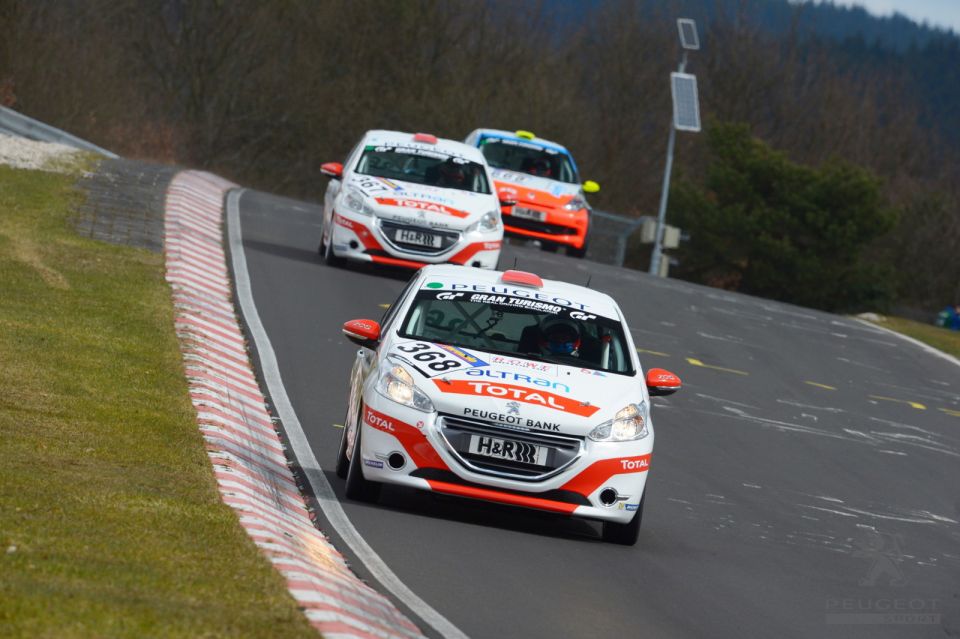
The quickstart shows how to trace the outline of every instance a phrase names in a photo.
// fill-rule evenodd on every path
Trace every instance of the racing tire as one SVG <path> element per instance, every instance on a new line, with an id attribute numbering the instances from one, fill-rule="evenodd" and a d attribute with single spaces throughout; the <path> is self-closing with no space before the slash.
<path id="1" fill-rule="evenodd" d="M 361 437 L 362 427 L 358 422 L 354 447 L 347 472 L 345 491 L 346 497 L 360 502 L 374 502 L 378 499 L 381 487 L 380 483 L 368 480 L 363 477 L 361 453 Z"/>
<path id="2" fill-rule="evenodd" d="M 333 249 L 332 232 L 331 232 L 329 241 L 325 242 L 321 241 L 320 247 L 323 260 L 326 265 L 335 267 L 343 264 L 345 259 L 336 256 Z"/>
<path id="3" fill-rule="evenodd" d="M 644 494 L 632 520 L 625 524 L 621 524 L 614 522 L 605 521 L 602 525 L 602 537 L 603 541 L 620 545 L 633 546 L 637 542 L 641 525 L 645 498 Z"/>
<path id="4" fill-rule="evenodd" d="M 584 241 L 582 246 L 580 249 L 570 246 L 567 247 L 566 252 L 568 256 L 581 259 L 585 257 L 588 249 L 590 236 L 590 229 L 589 216 L 588 219 L 588 223 L 586 231 L 584 235 Z"/>
<path id="5" fill-rule="evenodd" d="M 347 457 L 346 453 L 347 445 L 347 424 L 349 420 L 349 408 L 348 406 L 347 415 L 344 420 L 344 425 L 338 452 L 335 471 L 337 476 L 341 479 L 347 479 L 348 475 L 348 470 L 350 466 L 350 461 Z"/>
<path id="6" fill-rule="evenodd" d="M 584 242 L 581 248 L 576 248 L 572 246 L 567 246 L 566 252 L 568 256 L 581 259 L 584 258 L 587 252 L 589 241 L 589 236 L 584 238 Z"/>

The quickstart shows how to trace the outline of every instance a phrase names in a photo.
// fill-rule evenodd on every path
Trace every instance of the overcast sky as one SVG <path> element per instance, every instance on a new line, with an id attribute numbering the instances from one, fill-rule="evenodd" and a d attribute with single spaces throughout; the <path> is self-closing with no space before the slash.
<path id="1" fill-rule="evenodd" d="M 832 0 L 834 4 L 850 6 L 855 5 L 861 6 L 871 13 L 880 16 L 888 16 L 896 12 L 904 15 L 919 23 L 926 22 L 932 26 L 954 29 L 952 30 L 960 35 L 960 0 Z"/>

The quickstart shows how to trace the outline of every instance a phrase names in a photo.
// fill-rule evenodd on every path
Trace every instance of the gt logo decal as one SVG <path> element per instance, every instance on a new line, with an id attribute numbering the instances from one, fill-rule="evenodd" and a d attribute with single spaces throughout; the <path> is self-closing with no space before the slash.
<path id="1" fill-rule="evenodd" d="M 434 380 L 435 384 L 442 392 L 460 394 L 492 397 L 513 400 L 536 405 L 582 416 L 589 417 L 596 413 L 600 408 L 596 406 L 585 405 L 581 402 L 545 391 L 535 390 L 510 384 L 498 384 L 487 382 L 459 380 L 454 380 L 442 383 Z"/>
<path id="2" fill-rule="evenodd" d="M 469 214 L 466 212 L 436 203 L 407 199 L 385 198 L 376 198 L 377 203 L 388 206 L 393 206 L 402 207 L 434 212 L 459 218 L 466 218 Z"/>
<path id="3" fill-rule="evenodd" d="M 570 313 L 570 317 L 573 319 L 587 321 L 587 320 L 596 319 L 596 315 L 584 313 L 579 311 L 575 311 Z"/>

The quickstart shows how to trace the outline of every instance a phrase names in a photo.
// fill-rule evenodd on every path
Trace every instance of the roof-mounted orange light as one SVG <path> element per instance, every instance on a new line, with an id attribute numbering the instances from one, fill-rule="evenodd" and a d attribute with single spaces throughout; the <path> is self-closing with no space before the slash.
<path id="1" fill-rule="evenodd" d="M 429 144 L 437 144 L 438 142 L 437 137 L 431 134 L 423 133 L 416 133 L 413 137 L 414 141 L 417 142 Z"/>
<path id="2" fill-rule="evenodd" d="M 515 270 L 508 270 L 503 273 L 501 281 L 505 283 L 538 288 L 543 288 L 543 281 L 538 275 L 527 272 Z"/>

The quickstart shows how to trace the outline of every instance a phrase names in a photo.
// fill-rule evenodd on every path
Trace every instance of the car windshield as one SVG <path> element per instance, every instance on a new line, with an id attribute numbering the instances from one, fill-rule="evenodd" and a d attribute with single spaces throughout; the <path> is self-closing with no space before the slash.
<path id="1" fill-rule="evenodd" d="M 400 180 L 425 185 L 487 194 L 492 193 L 482 164 L 435 151 L 387 146 L 367 146 L 364 151 L 355 170 L 359 174 L 395 180 Z"/>
<path id="2" fill-rule="evenodd" d="M 481 141 L 481 150 L 491 167 L 534 175 L 572 184 L 579 183 L 578 177 L 569 156 L 565 153 L 528 142 L 494 138 L 486 138 Z"/>
<path id="3" fill-rule="evenodd" d="M 511 294 L 447 291 L 449 290 L 419 290 L 399 330 L 401 337 L 476 349 L 526 360 L 534 360 L 632 376 L 634 370 L 620 321 L 551 301 L 541 301 L 532 297 Z"/>

